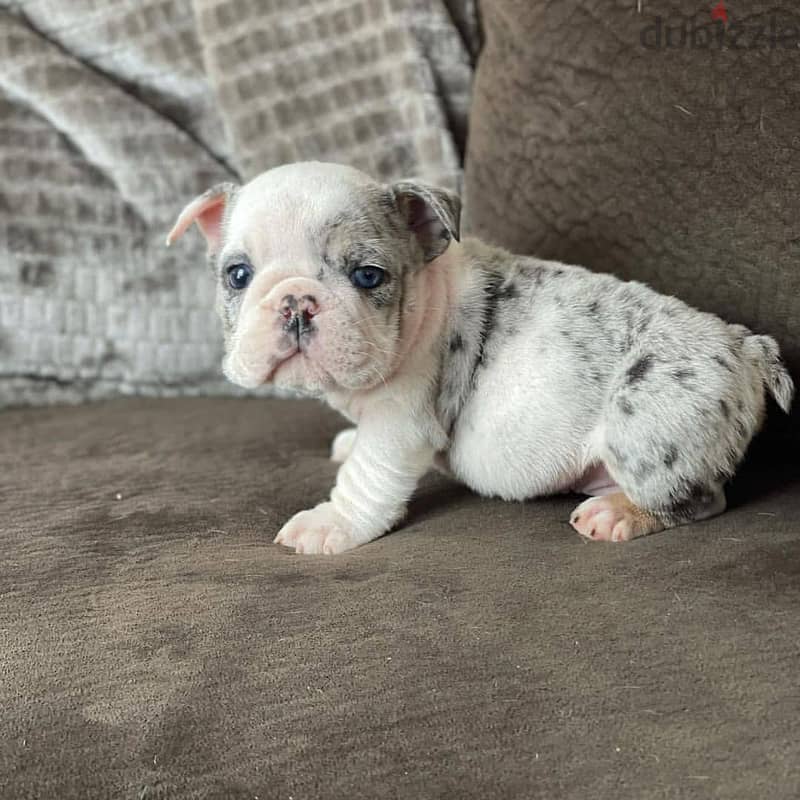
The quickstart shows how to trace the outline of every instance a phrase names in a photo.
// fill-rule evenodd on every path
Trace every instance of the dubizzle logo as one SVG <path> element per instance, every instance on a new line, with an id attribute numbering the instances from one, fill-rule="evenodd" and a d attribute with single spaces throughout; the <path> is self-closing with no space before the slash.
<path id="1" fill-rule="evenodd" d="M 641 45 L 649 50 L 672 49 L 695 49 L 699 50 L 724 49 L 734 50 L 775 49 L 800 51 L 800 26 L 793 22 L 780 21 L 774 14 L 767 20 L 741 22 L 735 21 L 724 0 L 719 0 L 710 8 L 710 22 L 704 22 L 707 12 L 689 17 L 668 17 L 656 16 L 653 22 L 642 29 L 640 36 Z"/>
<path id="2" fill-rule="evenodd" d="M 720 21 L 727 25 L 728 23 L 728 13 L 725 5 L 724 0 L 720 0 L 718 4 L 711 9 L 711 19 L 714 21 Z"/>

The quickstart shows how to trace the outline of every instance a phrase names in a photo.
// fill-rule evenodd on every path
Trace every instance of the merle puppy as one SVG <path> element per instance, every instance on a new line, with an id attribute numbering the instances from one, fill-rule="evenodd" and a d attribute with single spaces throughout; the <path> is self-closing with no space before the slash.
<path id="1" fill-rule="evenodd" d="M 593 496 L 577 506 L 569 521 L 580 534 L 595 541 L 622 541 L 721 513 L 725 507 L 724 488 L 765 416 L 765 390 L 788 412 L 794 389 L 774 340 L 695 309 L 641 285 L 577 267 L 512 254 L 474 239 L 459 240 L 459 199 L 445 191 L 410 181 L 384 185 L 353 169 L 333 164 L 299 163 L 267 171 L 243 187 L 220 184 L 193 201 L 181 213 L 167 241 L 172 243 L 195 221 L 207 239 L 227 345 L 223 368 L 230 380 L 247 388 L 267 383 L 306 390 L 324 398 L 358 426 L 336 436 L 332 457 L 342 463 L 330 499 L 291 517 L 274 540 L 303 553 L 339 553 L 379 537 L 399 521 L 419 478 L 436 462 L 480 494 L 520 500 L 571 490 Z"/>

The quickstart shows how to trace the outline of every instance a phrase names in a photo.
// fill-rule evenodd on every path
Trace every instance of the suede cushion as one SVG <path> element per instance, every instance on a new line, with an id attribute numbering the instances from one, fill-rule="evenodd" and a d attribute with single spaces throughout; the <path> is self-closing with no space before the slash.
<path id="1" fill-rule="evenodd" d="M 401 530 L 351 553 L 332 558 L 297 556 L 269 542 L 288 515 L 325 497 L 336 474 L 326 452 L 341 419 L 314 402 L 227 400 L 123 401 L 94 406 L 4 412 L 0 421 L 0 798 L 254 799 L 495 798 L 703 798 L 788 800 L 800 795 L 800 701 L 797 678 L 800 601 L 800 474 L 776 470 L 745 475 L 730 492 L 736 508 L 716 519 L 621 545 L 586 544 L 565 522 L 578 497 L 561 497 L 521 505 L 481 499 L 437 476 L 427 478 Z"/>
<path id="2" fill-rule="evenodd" d="M 796 3 L 735 3 L 728 6 L 728 28 L 711 17 L 713 3 L 684 0 L 668 3 L 628 0 L 494 0 L 482 4 L 485 39 L 474 86 L 465 182 L 465 222 L 469 231 L 513 250 L 573 262 L 651 284 L 656 289 L 778 338 L 793 375 L 800 376 L 800 12 Z M 662 18 L 660 46 L 656 46 L 658 17 Z M 686 24 L 686 40 L 681 47 L 680 25 Z"/>

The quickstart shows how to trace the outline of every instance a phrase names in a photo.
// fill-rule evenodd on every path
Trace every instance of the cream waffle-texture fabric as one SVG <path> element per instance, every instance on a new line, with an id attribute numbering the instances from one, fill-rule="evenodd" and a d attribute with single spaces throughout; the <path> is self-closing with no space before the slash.
<path id="1" fill-rule="evenodd" d="M 180 207 L 190 198 L 219 180 L 244 180 L 282 162 L 314 158 L 349 163 L 386 180 L 414 176 L 457 188 L 460 178 L 470 84 L 479 37 L 473 0 L 73 0 L 0 0 L 0 405 L 89 399 L 118 393 L 179 394 L 228 391 L 219 371 L 222 341 L 213 314 L 213 282 L 206 273 L 200 236 L 189 236 L 169 251 L 163 239 Z"/>

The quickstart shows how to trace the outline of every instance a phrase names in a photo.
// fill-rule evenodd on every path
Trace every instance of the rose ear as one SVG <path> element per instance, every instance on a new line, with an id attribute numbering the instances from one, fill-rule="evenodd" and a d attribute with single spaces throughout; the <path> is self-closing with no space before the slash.
<path id="1" fill-rule="evenodd" d="M 197 223 L 207 241 L 209 251 L 216 251 L 220 246 L 222 222 L 226 206 L 236 189 L 235 185 L 231 183 L 220 183 L 211 188 L 188 204 L 181 212 L 167 238 L 166 243 L 168 247 L 183 235 L 193 222 Z"/>
<path id="2" fill-rule="evenodd" d="M 451 240 L 459 241 L 459 228 L 461 204 L 460 199 L 456 194 L 415 181 L 401 181 L 390 186 L 397 204 L 409 228 L 415 235 L 423 251 L 425 261 L 431 261 L 443 253 L 447 248 Z"/>

